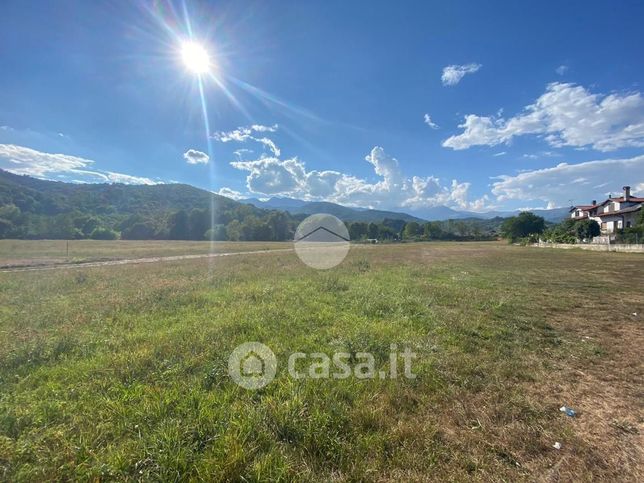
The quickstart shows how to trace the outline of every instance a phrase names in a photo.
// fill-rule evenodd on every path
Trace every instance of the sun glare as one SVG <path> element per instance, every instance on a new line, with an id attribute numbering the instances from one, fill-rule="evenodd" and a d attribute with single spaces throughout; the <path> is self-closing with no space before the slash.
<path id="1" fill-rule="evenodd" d="M 199 74 L 207 72 L 211 65 L 208 53 L 203 46 L 194 42 L 191 41 L 183 43 L 181 50 L 181 55 L 184 63 L 187 69 L 194 73 Z"/>

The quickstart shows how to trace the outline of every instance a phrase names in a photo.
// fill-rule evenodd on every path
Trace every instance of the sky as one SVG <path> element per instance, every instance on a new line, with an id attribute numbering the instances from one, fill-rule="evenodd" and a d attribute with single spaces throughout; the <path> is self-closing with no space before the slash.
<path id="1" fill-rule="evenodd" d="M 235 198 L 287 197 L 417 213 L 437 205 L 472 211 L 548 208 L 588 203 L 631 185 L 635 194 L 644 194 L 644 28 L 644 2 L 626 1 L 515 2 L 435 1 L 380 2 L 344 1 L 112 1 L 108 2 L 4 0 L 0 6 L 0 168 L 45 179 L 76 182 L 145 184 L 182 182 Z M 198 73 L 188 68 L 182 56 L 186 45 L 201 45 L 209 57 L 207 71 Z"/>

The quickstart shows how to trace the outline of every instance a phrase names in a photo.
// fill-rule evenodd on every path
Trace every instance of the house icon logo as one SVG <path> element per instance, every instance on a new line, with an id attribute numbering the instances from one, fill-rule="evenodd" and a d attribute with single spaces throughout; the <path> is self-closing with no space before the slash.
<path id="1" fill-rule="evenodd" d="M 258 342 L 249 342 L 237 346 L 231 354 L 228 363 L 228 371 L 230 376 L 236 384 L 246 389 L 253 390 L 262 388 L 271 382 L 275 378 L 277 367 L 277 361 L 275 356 L 271 349 L 265 345 Z"/>
<path id="2" fill-rule="evenodd" d="M 314 214 L 303 220 L 297 228 L 294 239 L 294 246 L 296 254 L 308 266 L 318 269 L 330 269 L 340 264 L 346 256 L 350 248 L 350 240 L 348 231 L 345 224 L 335 216 L 327 214 Z"/>

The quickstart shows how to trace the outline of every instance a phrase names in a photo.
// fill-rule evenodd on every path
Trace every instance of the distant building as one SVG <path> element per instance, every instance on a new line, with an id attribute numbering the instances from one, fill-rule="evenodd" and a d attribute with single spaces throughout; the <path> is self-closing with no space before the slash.
<path id="1" fill-rule="evenodd" d="M 594 199 L 590 205 L 580 205 L 572 207 L 570 211 L 570 218 L 574 220 L 579 220 L 588 219 L 595 220 L 600 225 L 602 234 L 612 234 L 619 230 L 634 226 L 644 203 L 644 198 L 633 196 L 630 191 L 630 186 L 623 186 L 624 191 L 622 197 L 610 197 L 603 202 L 598 204 Z"/>

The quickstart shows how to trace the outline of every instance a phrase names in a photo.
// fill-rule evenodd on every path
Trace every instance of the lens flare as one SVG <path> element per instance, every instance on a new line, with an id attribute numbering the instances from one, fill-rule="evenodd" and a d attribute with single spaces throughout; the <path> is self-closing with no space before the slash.
<path id="1" fill-rule="evenodd" d="M 208 53 L 203 46 L 194 42 L 190 41 L 182 44 L 181 51 L 181 56 L 187 69 L 194 73 L 199 74 L 205 73 L 209 71 L 211 65 Z"/>

